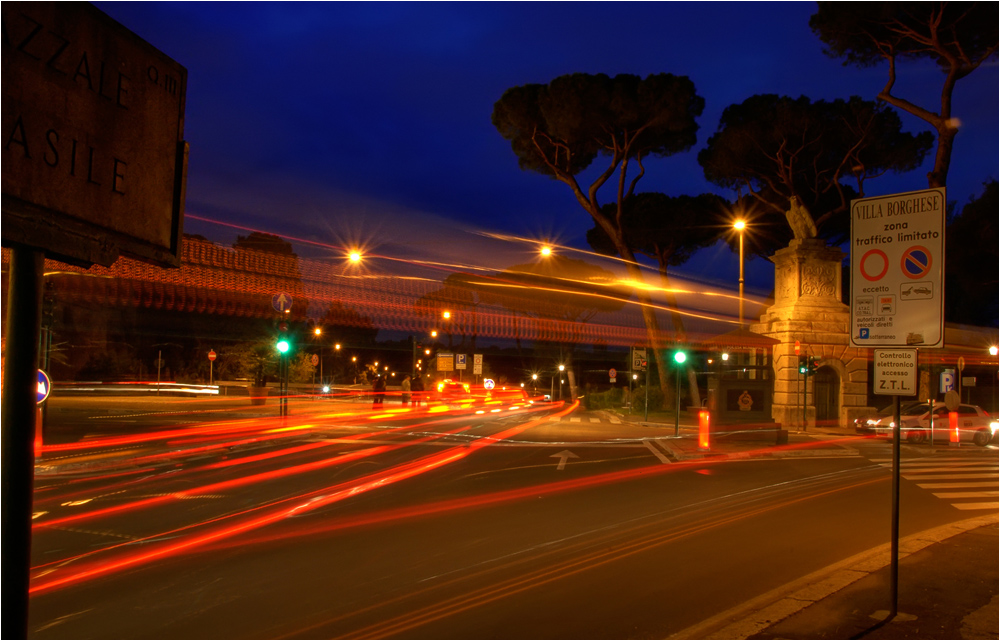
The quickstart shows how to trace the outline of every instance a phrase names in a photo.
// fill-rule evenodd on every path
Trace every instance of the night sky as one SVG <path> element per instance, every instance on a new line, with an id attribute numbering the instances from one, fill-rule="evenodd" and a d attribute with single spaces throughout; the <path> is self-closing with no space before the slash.
<path id="1" fill-rule="evenodd" d="M 185 229 L 227 244 L 241 231 L 194 219 L 201 217 L 332 245 L 299 251 L 335 255 L 339 247 L 358 241 L 381 253 L 505 266 L 526 258 L 525 245 L 481 250 L 467 230 L 492 230 L 587 249 L 584 235 L 593 223 L 563 184 L 520 168 L 512 151 L 490 122 L 492 107 L 507 88 L 575 72 L 646 75 L 663 72 L 689 76 L 706 102 L 696 147 L 686 154 L 650 161 L 638 190 L 693 195 L 711 190 L 730 199 L 734 196 L 707 183 L 696 158 L 727 106 L 763 92 L 830 100 L 857 95 L 872 100 L 885 83 L 885 67 L 858 70 L 826 56 L 808 26 L 814 2 L 511 3 L 95 3 L 98 7 L 188 69 L 185 137 L 191 144 Z M 948 180 L 948 200 L 964 203 L 998 174 L 998 75 L 996 59 L 957 85 L 954 112 L 962 122 Z M 938 103 L 942 74 L 934 65 L 909 63 L 901 68 L 896 93 L 933 109 Z M 679 272 L 704 275 L 709 264 L 717 278 L 732 281 L 738 267 L 732 252 L 722 244 L 702 252 Z M 926 188 L 932 153 L 923 167 L 906 175 L 882 177 L 865 185 L 869 196 Z M 755 259 L 749 267 L 748 283 L 770 290 L 771 263 Z M 928 130 L 924 122 L 902 113 L 906 130 Z"/>

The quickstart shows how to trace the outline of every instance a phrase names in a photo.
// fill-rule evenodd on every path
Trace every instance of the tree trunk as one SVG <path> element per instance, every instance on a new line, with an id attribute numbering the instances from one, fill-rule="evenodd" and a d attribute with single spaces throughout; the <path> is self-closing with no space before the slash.
<path id="1" fill-rule="evenodd" d="M 680 314 L 676 298 L 671 289 L 665 260 L 659 259 L 659 271 L 664 287 L 664 292 L 670 312 L 675 331 L 677 343 L 687 344 L 687 338 L 682 315 Z M 697 375 L 692 366 L 687 365 L 686 370 L 689 386 L 690 404 L 695 407 L 701 406 L 701 399 L 697 379 Z"/>

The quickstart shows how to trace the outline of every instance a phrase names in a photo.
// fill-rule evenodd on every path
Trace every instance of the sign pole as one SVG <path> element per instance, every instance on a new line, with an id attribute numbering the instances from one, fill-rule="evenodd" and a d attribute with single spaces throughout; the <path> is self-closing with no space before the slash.
<path id="1" fill-rule="evenodd" d="M 34 448 L 38 371 L 39 342 L 43 289 L 43 252 L 14 244 L 11 249 L 7 313 L 7 350 L 4 360 L 2 403 L 2 431 L 0 453 L 2 460 L 2 543 L 5 553 L 1 571 L 6 615 L 0 627 L 4 639 L 27 638 L 28 602 L 34 462 Z"/>
<path id="2" fill-rule="evenodd" d="M 893 455 L 892 499 L 891 522 L 891 562 L 890 573 L 891 609 L 886 621 L 893 619 L 897 615 L 898 603 L 899 537 L 899 501 L 900 479 L 900 424 L 901 418 L 900 397 L 898 394 L 893 396 L 893 413 L 894 417 L 893 440 Z"/>

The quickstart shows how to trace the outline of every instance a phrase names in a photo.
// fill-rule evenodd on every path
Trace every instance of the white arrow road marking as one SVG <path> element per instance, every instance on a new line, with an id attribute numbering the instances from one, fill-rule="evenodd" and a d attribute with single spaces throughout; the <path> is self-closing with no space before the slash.
<path id="1" fill-rule="evenodd" d="M 560 458 L 557 468 L 558 471 L 564 470 L 566 463 L 569 458 L 579 458 L 579 456 L 575 454 L 568 450 L 564 450 L 556 454 L 551 455 L 552 458 Z"/>

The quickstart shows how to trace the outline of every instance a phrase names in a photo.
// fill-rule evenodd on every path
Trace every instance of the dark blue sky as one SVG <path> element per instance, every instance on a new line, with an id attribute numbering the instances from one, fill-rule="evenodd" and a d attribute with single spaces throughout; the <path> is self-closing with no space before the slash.
<path id="1" fill-rule="evenodd" d="M 812 2 L 486 3 L 97 3 L 98 7 L 189 69 L 185 135 L 191 146 L 186 212 L 336 245 L 359 239 L 377 239 L 384 248 L 420 245 L 429 254 L 446 254 L 469 239 L 448 229 L 471 227 L 498 230 L 533 238 L 554 235 L 565 244 L 585 248 L 584 234 L 593 224 L 564 185 L 518 168 L 514 154 L 489 121 L 493 105 L 507 87 L 545 82 L 568 72 L 689 75 L 706 102 L 696 147 L 689 153 L 650 162 L 639 189 L 677 195 L 711 191 L 733 197 L 705 182 L 696 158 L 727 106 L 763 92 L 831 99 L 858 95 L 871 100 L 885 83 L 885 68 L 855 69 L 825 56 L 807 24 L 816 7 Z M 998 74 L 996 59 L 957 86 L 954 111 L 962 121 L 949 176 L 949 199 L 964 203 L 998 173 Z M 932 108 L 938 103 L 941 74 L 932 64 L 901 67 L 896 92 Z M 885 177 L 866 184 L 868 196 L 927 188 L 927 166 L 900 177 Z M 710 263 L 731 271 L 736 259 L 722 246 L 704 252 L 680 272 L 700 273 Z M 236 231 L 188 219 L 187 230 L 231 243 Z M 902 114 L 908 131 L 927 130 L 924 122 Z M 756 261 L 761 280 L 768 278 L 768 263 Z"/>

